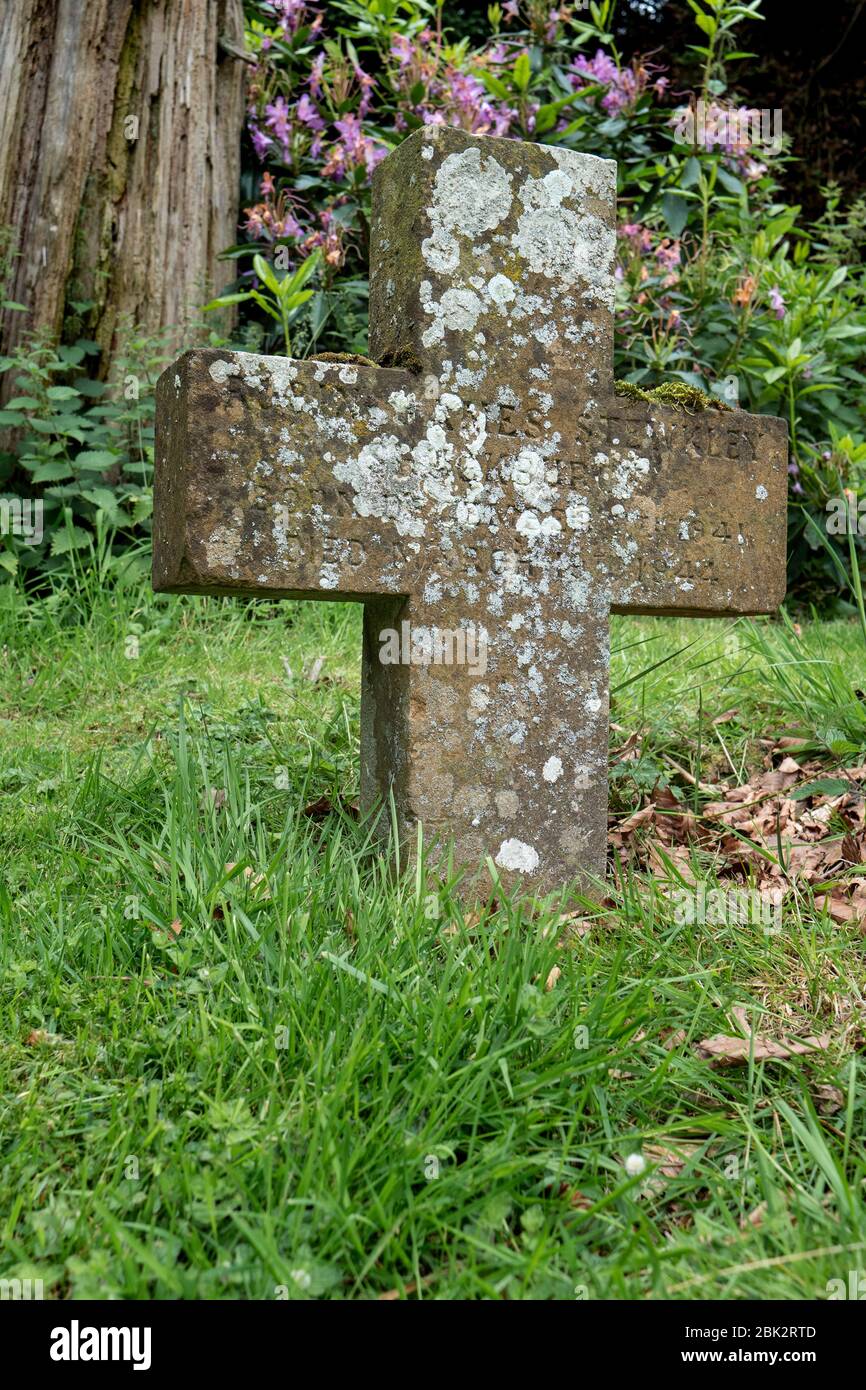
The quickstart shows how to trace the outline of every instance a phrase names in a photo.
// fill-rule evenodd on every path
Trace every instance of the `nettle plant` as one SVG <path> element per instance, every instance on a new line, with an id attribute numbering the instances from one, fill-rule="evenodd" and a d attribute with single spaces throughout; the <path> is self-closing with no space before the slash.
<path id="1" fill-rule="evenodd" d="M 111 384 L 94 378 L 99 351 L 97 343 L 82 338 L 69 345 L 55 345 L 41 337 L 31 338 L 0 360 L 0 372 L 12 378 L 12 393 L 0 413 L 4 444 L 0 452 L 0 485 L 7 499 L 16 496 L 39 508 L 40 526 L 8 526 L 0 540 L 0 566 L 9 574 L 26 578 L 74 568 L 76 558 L 89 559 L 94 547 L 122 549 L 148 533 L 150 515 L 154 400 L 152 387 L 168 357 L 159 341 L 132 335 L 115 361 Z"/>
<path id="2" fill-rule="evenodd" d="M 742 28 L 761 20 L 760 0 L 688 0 L 696 18 L 695 43 L 678 65 L 691 64 L 696 88 L 689 99 L 671 96 L 669 74 L 654 63 L 618 51 L 614 0 L 559 7 L 516 0 L 488 7 L 489 36 L 479 43 L 444 26 L 441 5 L 415 0 L 340 0 L 324 9 L 296 0 L 246 0 L 247 46 L 256 59 L 249 91 L 242 242 L 226 251 L 239 273 L 228 294 L 245 294 L 262 350 L 287 352 L 289 339 L 274 310 L 279 293 L 267 278 L 289 281 L 314 254 L 318 259 L 291 322 L 291 350 L 296 357 L 324 351 L 366 353 L 366 306 L 371 172 L 410 131 L 430 122 L 455 125 L 476 133 L 557 144 L 616 159 L 619 172 L 616 367 L 617 376 L 647 388 L 674 377 L 751 410 L 784 415 L 791 427 L 793 535 L 804 535 L 803 507 L 822 516 L 825 497 L 811 461 L 832 447 L 831 425 L 864 436 L 860 340 L 866 329 L 863 269 L 844 265 L 845 248 L 862 244 L 863 209 L 841 210 L 837 193 L 828 189 L 827 213 L 815 227 L 802 226 L 797 207 L 784 202 L 783 183 L 791 153 L 780 133 L 780 113 L 756 111 L 736 99 L 735 66 L 753 55 L 739 47 Z M 807 545 L 799 572 L 809 570 L 811 550 Z"/>

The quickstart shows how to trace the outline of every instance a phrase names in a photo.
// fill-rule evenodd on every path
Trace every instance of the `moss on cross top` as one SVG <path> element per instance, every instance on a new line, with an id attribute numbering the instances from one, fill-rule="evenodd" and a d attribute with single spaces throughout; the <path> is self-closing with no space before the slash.
<path id="1" fill-rule="evenodd" d="M 731 410 L 729 405 L 693 386 L 680 381 L 666 382 L 655 387 L 644 389 L 630 382 L 617 380 L 614 384 L 615 395 L 634 401 L 655 402 L 688 412 L 711 409 L 720 410 Z"/>

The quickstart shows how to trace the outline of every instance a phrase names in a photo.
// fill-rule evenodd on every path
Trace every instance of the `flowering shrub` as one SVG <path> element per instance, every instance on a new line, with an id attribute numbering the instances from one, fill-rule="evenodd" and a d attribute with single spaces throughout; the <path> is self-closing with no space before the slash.
<path id="1" fill-rule="evenodd" d="M 823 527 L 826 501 L 845 486 L 866 494 L 866 414 L 863 371 L 865 202 L 843 210 L 837 190 L 827 189 L 827 211 L 813 227 L 800 224 L 799 209 L 783 200 L 789 152 L 777 113 L 755 110 L 738 100 L 729 80 L 743 25 L 759 15 L 760 0 L 693 0 L 698 39 L 687 61 L 698 64 L 692 92 L 657 63 L 619 52 L 613 22 L 616 0 L 557 6 L 535 0 L 513 0 L 489 6 L 489 34 L 480 40 L 443 24 L 441 4 L 422 0 L 245 0 L 246 45 L 251 57 L 242 188 L 242 240 L 224 253 L 236 276 L 216 302 L 242 305 L 238 345 L 302 357 L 324 351 L 366 353 L 371 173 L 406 135 L 426 124 L 448 124 L 479 134 L 538 141 L 614 158 L 618 167 L 615 374 L 645 388 L 672 377 L 755 411 L 785 415 L 790 433 L 792 580 L 805 597 L 840 589 L 838 569 L 807 523 L 807 510 Z M 75 522 L 86 529 L 101 507 L 90 489 L 75 495 Z M 73 482 L 59 476 L 49 484 L 59 505 Z M 133 501 L 120 498 L 123 524 Z M 21 372 L 11 358 L 0 370 Z M 40 417 L 36 432 L 51 433 Z"/>
<path id="2" fill-rule="evenodd" d="M 638 56 L 625 60 L 611 31 L 615 0 L 572 7 L 517 0 L 489 7 L 490 37 L 477 46 L 443 28 L 440 6 L 343 0 L 325 10 L 301 0 L 247 0 L 248 45 L 257 60 L 249 93 L 246 241 L 226 253 L 239 261 L 239 284 L 248 281 L 253 250 L 272 257 L 286 275 L 319 247 L 322 255 L 314 295 L 299 312 L 292 339 L 296 355 L 326 350 L 365 352 L 370 180 L 373 169 L 404 136 L 424 124 L 450 124 L 477 133 L 552 143 L 617 159 L 619 176 L 616 336 L 616 375 L 646 387 L 672 376 L 753 410 L 785 415 L 791 438 L 792 535 L 804 537 L 803 503 L 822 513 L 831 475 L 839 464 L 845 476 L 863 466 L 856 448 L 837 458 L 838 439 L 864 437 L 860 340 L 866 329 L 863 271 L 840 264 L 845 242 L 837 204 L 817 228 L 798 225 L 798 209 L 782 202 L 782 183 L 789 158 L 778 114 L 739 104 L 727 84 L 740 24 L 759 16 L 760 0 L 695 0 L 700 76 L 694 92 L 672 95 L 670 73 Z M 828 557 L 804 543 L 797 545 L 792 576 L 836 583 Z M 277 336 L 262 322 L 258 329 L 265 350 L 280 350 Z"/>

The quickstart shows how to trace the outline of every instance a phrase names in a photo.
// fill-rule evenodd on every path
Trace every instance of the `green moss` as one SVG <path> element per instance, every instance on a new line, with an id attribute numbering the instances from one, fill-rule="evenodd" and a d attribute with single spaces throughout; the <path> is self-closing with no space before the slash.
<path id="1" fill-rule="evenodd" d="M 689 412 L 711 409 L 726 411 L 732 409 L 727 404 L 695 387 L 679 381 L 667 382 L 655 387 L 644 389 L 626 381 L 615 381 L 614 386 L 615 394 L 630 400 L 665 404 L 677 409 Z"/>
<path id="2" fill-rule="evenodd" d="M 364 365 L 374 367 L 379 365 L 370 358 L 361 354 L 326 352 L 312 354 L 309 360 L 329 362 L 352 363 L 358 363 Z"/>

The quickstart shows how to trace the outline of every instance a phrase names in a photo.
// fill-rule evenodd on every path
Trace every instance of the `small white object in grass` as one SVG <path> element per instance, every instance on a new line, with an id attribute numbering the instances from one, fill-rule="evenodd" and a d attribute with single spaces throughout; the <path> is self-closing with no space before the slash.
<path id="1" fill-rule="evenodd" d="M 642 1154 L 638 1153 L 634 1153 L 627 1156 L 625 1163 L 626 1172 L 630 1177 L 634 1177 L 638 1176 L 644 1172 L 646 1168 L 646 1161 Z"/>

